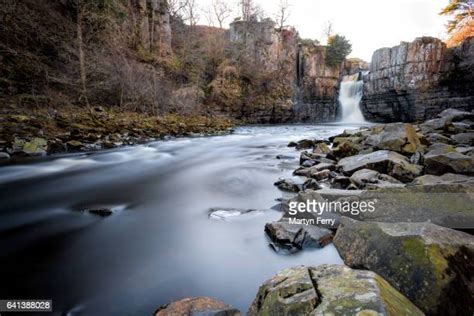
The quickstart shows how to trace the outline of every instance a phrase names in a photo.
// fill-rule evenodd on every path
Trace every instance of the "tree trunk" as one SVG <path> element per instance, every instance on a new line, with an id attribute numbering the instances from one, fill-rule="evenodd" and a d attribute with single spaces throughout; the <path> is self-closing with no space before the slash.
<path id="1" fill-rule="evenodd" d="M 82 25 L 84 10 L 82 0 L 77 0 L 77 35 L 78 55 L 79 61 L 80 83 L 80 88 L 81 90 L 80 101 L 83 97 L 87 107 L 89 107 L 88 99 L 87 96 L 86 79 L 85 60 L 83 44 L 83 38 Z"/>

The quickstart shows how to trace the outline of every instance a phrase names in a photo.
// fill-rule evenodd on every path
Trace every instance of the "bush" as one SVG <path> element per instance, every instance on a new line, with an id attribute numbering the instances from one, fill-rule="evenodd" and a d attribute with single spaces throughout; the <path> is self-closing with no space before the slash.
<path id="1" fill-rule="evenodd" d="M 336 66 L 342 63 L 346 57 L 350 54 L 352 50 L 352 46 L 350 42 L 343 36 L 339 35 L 335 35 L 328 38 L 328 44 L 326 52 L 326 64 L 329 66 Z"/>

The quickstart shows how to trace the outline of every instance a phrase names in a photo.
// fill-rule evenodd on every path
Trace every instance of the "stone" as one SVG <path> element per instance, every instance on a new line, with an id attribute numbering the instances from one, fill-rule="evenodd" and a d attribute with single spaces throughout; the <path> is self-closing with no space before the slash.
<path id="1" fill-rule="evenodd" d="M 279 188 L 279 189 L 283 191 L 294 192 L 298 193 L 301 189 L 301 185 L 296 184 L 291 180 L 286 179 L 282 179 L 278 181 L 273 184 Z"/>
<path id="2" fill-rule="evenodd" d="M 312 225 L 298 224 L 290 224 L 286 219 L 278 222 L 268 223 L 265 226 L 265 231 L 272 242 L 269 244 L 277 251 L 288 251 L 291 253 L 307 248 L 320 248 L 325 246 L 331 242 L 333 237 L 333 232 L 326 228 Z"/>
<path id="3" fill-rule="evenodd" d="M 431 145 L 427 150 L 426 156 L 436 155 L 450 153 L 450 152 L 454 152 L 456 151 L 454 147 L 450 145 L 442 143 L 435 143 Z"/>
<path id="4" fill-rule="evenodd" d="M 421 174 L 423 169 L 422 166 L 411 164 L 406 157 L 395 152 L 386 150 L 380 150 L 369 154 L 365 154 L 348 157 L 341 159 L 336 166 L 341 169 L 346 175 L 350 176 L 355 172 L 362 169 L 369 169 L 377 171 L 381 173 L 386 173 L 403 182 L 410 182 L 415 178 Z"/>
<path id="5" fill-rule="evenodd" d="M 465 111 L 458 110 L 458 109 L 451 108 L 443 111 L 438 114 L 437 116 L 441 118 L 445 118 L 455 122 L 461 121 L 466 119 L 473 120 L 474 120 L 474 113 Z"/>
<path id="6" fill-rule="evenodd" d="M 85 145 L 81 142 L 76 140 L 71 140 L 66 143 L 67 150 L 81 150 L 84 146 Z"/>
<path id="7" fill-rule="evenodd" d="M 425 171 L 427 174 L 440 175 L 447 173 L 457 173 L 470 175 L 474 175 L 474 157 L 469 156 L 462 154 L 458 152 L 448 152 L 450 153 L 438 154 L 427 154 L 424 159 Z"/>
<path id="8" fill-rule="evenodd" d="M 317 164 L 318 162 L 315 160 L 306 160 L 300 165 L 303 167 L 308 168 L 313 166 Z"/>
<path id="9" fill-rule="evenodd" d="M 297 150 L 299 150 L 313 148 L 315 144 L 314 140 L 304 139 L 299 141 L 298 141 L 295 146 Z"/>
<path id="10" fill-rule="evenodd" d="M 462 184 L 472 182 L 474 183 L 474 177 L 457 174 L 447 173 L 441 176 L 429 175 L 425 175 L 417 178 L 411 183 L 414 185 L 426 185 L 447 184 L 451 184 L 460 183 Z"/>
<path id="11" fill-rule="evenodd" d="M 443 135 L 436 133 L 431 133 L 427 135 L 427 140 L 430 144 L 437 143 L 442 143 L 449 144 L 453 143 L 452 139 Z"/>
<path id="12" fill-rule="evenodd" d="M 471 145 L 472 147 L 474 144 L 474 132 L 471 132 L 467 133 L 461 133 L 454 135 L 451 136 L 451 139 L 457 144 Z"/>
<path id="13" fill-rule="evenodd" d="M 308 168 L 299 168 L 294 171 L 293 174 L 298 176 L 313 177 L 313 175 L 318 173 L 324 170 L 328 170 L 331 171 L 335 170 L 336 166 L 335 164 L 331 163 L 320 163 Z"/>
<path id="14" fill-rule="evenodd" d="M 248 209 L 226 208 L 210 208 L 208 212 L 209 218 L 211 219 L 223 221 L 228 221 L 240 218 L 247 215 L 254 214 L 261 212 L 261 211 L 254 209 Z"/>
<path id="15" fill-rule="evenodd" d="M 109 208 L 93 208 L 91 209 L 86 209 L 81 211 L 85 212 L 89 212 L 89 213 L 103 217 L 107 217 L 113 214 L 113 210 Z"/>
<path id="16" fill-rule="evenodd" d="M 354 270 L 342 265 L 323 265 L 316 267 L 300 267 L 283 270 L 261 285 L 255 299 L 248 310 L 248 316 L 279 315 L 384 315 L 424 315 L 419 309 L 381 277 L 371 271 L 359 270 Z"/>
<path id="17" fill-rule="evenodd" d="M 387 124 L 383 127 L 382 131 L 375 133 L 366 139 L 366 143 L 373 146 L 377 149 L 382 149 L 394 151 L 402 153 L 413 153 L 421 148 L 421 144 L 419 139 L 414 128 L 411 124 L 395 123 Z"/>
<path id="18" fill-rule="evenodd" d="M 8 153 L 4 152 L 0 152 L 0 162 L 2 161 L 6 161 L 10 160 L 10 155 Z"/>
<path id="19" fill-rule="evenodd" d="M 208 297 L 197 297 L 193 298 L 187 298 L 162 306 L 155 312 L 154 316 L 178 316 L 176 315 L 189 316 L 203 315 L 210 316 L 241 316 L 240 311 L 227 304 Z"/>
<path id="20" fill-rule="evenodd" d="M 331 171 L 327 169 L 317 172 L 311 173 L 311 177 L 318 181 L 319 181 L 330 178 L 331 176 Z"/>
<path id="21" fill-rule="evenodd" d="M 331 180 L 331 187 L 337 189 L 347 189 L 352 183 L 351 179 L 349 177 L 343 176 L 338 176 L 332 179 Z"/>
<path id="22" fill-rule="evenodd" d="M 307 189 L 313 190 L 317 190 L 321 189 L 321 185 L 319 184 L 317 180 L 313 179 L 307 179 L 309 180 L 305 181 L 302 187 L 303 190 L 309 190 Z"/>
<path id="23" fill-rule="evenodd" d="M 334 244 L 345 263 L 349 266 L 373 271 L 385 279 L 425 313 L 432 315 L 471 315 L 474 311 L 474 305 L 470 304 L 474 299 L 474 289 L 471 284 L 474 277 L 474 236 L 430 223 L 390 223 L 362 222 L 343 217 L 334 240 Z"/>
<path id="24" fill-rule="evenodd" d="M 46 139 L 35 137 L 29 141 L 17 138 L 13 141 L 11 153 L 14 154 L 21 154 L 31 156 L 43 156 L 47 154 L 47 150 L 48 148 Z"/>
<path id="25" fill-rule="evenodd" d="M 353 183 L 357 185 L 358 188 L 363 189 L 373 189 L 383 187 L 393 187 L 404 186 L 401 182 L 394 178 L 388 175 L 380 173 L 376 171 L 368 169 L 361 169 L 354 173 L 350 178 Z"/>
<path id="26" fill-rule="evenodd" d="M 321 142 L 316 145 L 313 150 L 313 153 L 318 154 L 327 154 L 332 151 L 331 150 L 327 144 L 323 142 Z"/>
<path id="27" fill-rule="evenodd" d="M 360 147 L 354 143 L 347 141 L 343 142 L 333 149 L 332 154 L 333 155 L 339 159 L 355 155 L 359 153 L 360 149 Z"/>

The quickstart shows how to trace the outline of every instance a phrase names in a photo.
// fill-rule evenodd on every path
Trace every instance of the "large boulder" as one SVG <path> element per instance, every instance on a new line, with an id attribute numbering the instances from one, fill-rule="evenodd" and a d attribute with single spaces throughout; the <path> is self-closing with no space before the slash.
<path id="1" fill-rule="evenodd" d="M 429 175 L 425 175 L 417 178 L 411 183 L 414 185 L 427 185 L 448 184 L 465 184 L 474 183 L 474 177 L 463 175 L 457 174 L 447 173 L 441 176 Z"/>
<path id="2" fill-rule="evenodd" d="M 282 250 L 292 252 L 296 252 L 305 248 L 320 248 L 325 246 L 332 241 L 333 236 L 333 232 L 329 229 L 312 225 L 296 224 L 291 224 L 287 221 L 283 220 L 278 222 L 268 223 L 265 226 L 265 231 L 271 240 L 270 246 L 277 251 Z"/>
<path id="3" fill-rule="evenodd" d="M 419 309 L 378 275 L 370 271 L 354 270 L 344 266 L 332 265 L 324 265 L 317 267 L 301 267 L 283 270 L 264 283 L 260 288 L 255 299 L 248 310 L 248 316 L 279 315 L 360 315 L 424 315 Z"/>
<path id="4" fill-rule="evenodd" d="M 178 301 L 162 306 L 155 312 L 155 316 L 194 316 L 198 315 L 215 316 L 241 316 L 240 311 L 234 308 L 229 305 L 211 298 L 205 297 L 197 297 L 195 298 L 188 298 Z"/>
<path id="5" fill-rule="evenodd" d="M 404 156 L 395 152 L 386 150 L 380 150 L 372 153 L 353 156 L 344 158 L 339 161 L 337 165 L 346 175 L 351 175 L 355 172 L 362 169 L 369 169 L 377 171 L 381 173 L 386 173 L 401 181 L 408 182 L 421 175 L 422 171 L 422 166 L 411 164 L 408 159 Z"/>
<path id="6" fill-rule="evenodd" d="M 395 123 L 384 125 L 380 131 L 380 127 L 373 128 L 375 133 L 366 139 L 366 143 L 371 146 L 373 146 L 377 149 L 388 150 L 406 153 L 413 153 L 421 149 L 422 146 L 418 136 L 414 128 L 411 124 Z"/>
<path id="7" fill-rule="evenodd" d="M 469 156 L 462 154 L 458 152 L 449 152 L 447 153 L 430 153 L 425 155 L 424 159 L 425 171 L 427 174 L 440 175 L 447 173 L 457 173 L 470 175 L 474 175 L 474 157 Z"/>
<path id="8" fill-rule="evenodd" d="M 363 189 L 374 189 L 382 187 L 398 187 L 405 186 L 401 182 L 394 178 L 388 175 L 380 173 L 374 170 L 366 169 L 362 169 L 355 172 L 350 178 L 352 182 L 356 184 L 358 188 Z"/>
<path id="9" fill-rule="evenodd" d="M 376 272 L 402 293 L 424 312 L 431 315 L 472 315 L 474 311 L 474 288 L 473 284 L 474 276 L 474 237 L 468 234 L 442 227 L 429 223 L 391 223 L 361 222 L 346 218 L 341 218 L 341 224 L 334 239 L 334 244 L 347 265 Z"/>

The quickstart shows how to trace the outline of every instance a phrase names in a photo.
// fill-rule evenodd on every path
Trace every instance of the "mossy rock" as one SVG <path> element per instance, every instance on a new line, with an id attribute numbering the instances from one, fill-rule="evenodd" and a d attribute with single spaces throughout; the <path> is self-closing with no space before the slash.
<path id="1" fill-rule="evenodd" d="M 347 265 L 373 271 L 380 275 L 408 298 L 424 312 L 431 315 L 450 315 L 473 314 L 474 289 L 471 282 L 474 278 L 474 236 L 429 223 L 389 223 L 361 222 L 343 217 L 334 240 L 334 244 Z"/>
<path id="2" fill-rule="evenodd" d="M 423 313 L 405 297 L 378 275 L 369 271 L 351 269 L 345 266 L 331 265 L 324 265 L 317 267 L 302 267 L 283 270 L 262 285 L 256 297 L 249 310 L 248 315 L 370 315 L 423 315 Z"/>

